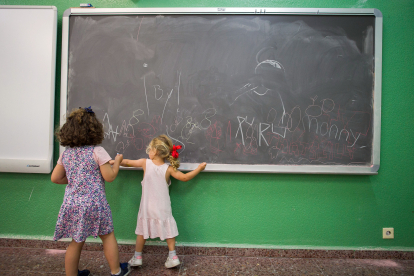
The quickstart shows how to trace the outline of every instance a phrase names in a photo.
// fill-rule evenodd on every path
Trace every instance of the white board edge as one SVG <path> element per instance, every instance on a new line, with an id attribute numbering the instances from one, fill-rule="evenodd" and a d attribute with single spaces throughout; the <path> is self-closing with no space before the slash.
<path id="1" fill-rule="evenodd" d="M 23 173 L 42 173 L 47 174 L 51 172 L 52 168 L 52 158 L 39 160 L 27 159 L 0 159 L 0 172 Z M 52 155 L 52 154 L 48 156 L 52 157 Z"/>

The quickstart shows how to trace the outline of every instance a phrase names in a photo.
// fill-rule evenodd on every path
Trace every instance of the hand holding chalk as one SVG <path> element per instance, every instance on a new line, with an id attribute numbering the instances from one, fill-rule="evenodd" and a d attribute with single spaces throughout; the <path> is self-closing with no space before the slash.
<path id="1" fill-rule="evenodd" d="M 115 156 L 115 161 L 119 161 L 119 163 L 121 163 L 123 159 L 123 155 L 118 153 L 116 157 Z"/>
<path id="2" fill-rule="evenodd" d="M 119 160 L 119 163 L 121 163 L 123 159 L 123 155 L 118 153 L 117 152 L 117 157 L 116 155 L 115 160 L 110 160 L 109 163 L 111 166 L 114 165 L 115 161 Z"/>

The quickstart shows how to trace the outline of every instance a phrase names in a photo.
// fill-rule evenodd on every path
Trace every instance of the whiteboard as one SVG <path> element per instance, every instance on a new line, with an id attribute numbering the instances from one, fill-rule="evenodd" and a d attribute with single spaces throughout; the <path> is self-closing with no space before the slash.
<path id="1" fill-rule="evenodd" d="M 41 173 L 50 173 L 53 161 L 53 129 L 56 55 L 57 21 L 57 9 L 53 6 L 0 6 L 0 37 L 1 41 L 0 52 L 0 115 L 1 119 L 0 124 L 0 172 Z"/>

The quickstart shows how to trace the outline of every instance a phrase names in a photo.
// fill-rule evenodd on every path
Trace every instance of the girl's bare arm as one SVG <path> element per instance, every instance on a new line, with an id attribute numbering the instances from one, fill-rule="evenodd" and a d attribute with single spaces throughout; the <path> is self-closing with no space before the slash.
<path id="1" fill-rule="evenodd" d="M 133 160 L 127 159 L 123 159 L 121 163 L 120 162 L 120 166 L 127 167 L 139 167 L 143 168 L 145 165 L 146 160 L 144 157 L 143 159 Z M 110 162 L 111 166 L 114 162 L 112 159 Z"/>
<path id="2" fill-rule="evenodd" d="M 114 181 L 119 171 L 119 166 L 123 159 L 123 155 L 122 154 L 118 154 L 115 158 L 115 160 L 112 160 L 100 166 L 100 170 L 103 177 L 105 181 L 110 182 Z M 111 166 L 110 162 L 113 161 Z"/>
<path id="3" fill-rule="evenodd" d="M 178 180 L 185 182 L 190 180 L 192 179 L 198 174 L 205 169 L 205 168 L 207 164 L 205 162 L 201 164 L 194 170 L 185 174 L 177 170 L 175 172 L 172 166 L 169 166 L 168 170 L 171 176 Z"/>
<path id="4" fill-rule="evenodd" d="M 57 164 L 54 169 L 51 176 L 51 180 L 53 183 L 60 184 L 68 184 L 68 181 L 66 176 L 66 172 L 63 166 L 58 164 Z"/>

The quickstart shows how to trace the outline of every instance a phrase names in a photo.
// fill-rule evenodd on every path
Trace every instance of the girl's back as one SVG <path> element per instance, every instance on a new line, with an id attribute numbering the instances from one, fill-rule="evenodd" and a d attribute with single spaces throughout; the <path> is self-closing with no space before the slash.
<path id="1" fill-rule="evenodd" d="M 105 194 L 105 183 L 100 170 L 99 165 L 93 156 L 95 146 L 83 146 L 77 147 L 67 148 L 62 155 L 62 164 L 66 172 L 68 183 L 65 192 L 63 203 L 60 210 L 54 236 L 55 241 L 61 238 L 71 237 L 77 242 L 83 241 L 89 236 L 93 236 L 104 235 L 113 232 L 112 214 Z"/>
<path id="2" fill-rule="evenodd" d="M 168 164 L 155 165 L 151 159 L 147 159 L 146 162 L 145 174 L 143 179 L 141 183 L 142 184 L 142 188 L 141 207 L 139 213 L 142 215 L 139 217 L 146 219 L 153 219 L 164 220 L 168 219 L 172 217 L 171 205 L 169 193 L 169 186 L 171 182 L 167 183 L 165 178 L 166 172 L 168 168 Z"/>
<path id="3" fill-rule="evenodd" d="M 169 185 L 166 181 L 165 175 L 168 168 L 168 164 L 155 165 L 151 159 L 146 159 L 145 172 L 144 178 L 142 182 L 142 193 L 140 206 L 137 223 L 136 234 L 144 236 L 145 239 L 158 237 L 162 240 L 174 237 L 178 235 L 178 230 L 175 220 L 172 215 L 171 204 L 169 193 Z"/>
<path id="4" fill-rule="evenodd" d="M 65 201 L 70 197 L 74 202 L 76 204 L 92 203 L 92 201 L 100 201 L 105 195 L 104 180 L 100 171 L 99 166 L 96 162 L 93 157 L 94 146 L 84 146 L 82 147 L 75 147 L 66 149 L 62 156 L 62 162 L 67 175 L 68 183 L 65 193 Z"/>

